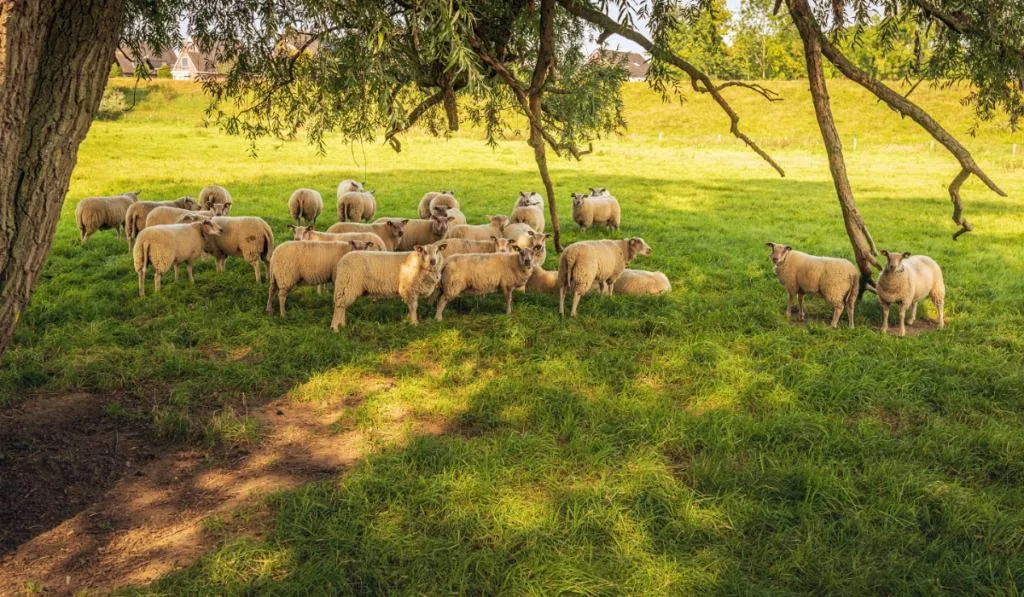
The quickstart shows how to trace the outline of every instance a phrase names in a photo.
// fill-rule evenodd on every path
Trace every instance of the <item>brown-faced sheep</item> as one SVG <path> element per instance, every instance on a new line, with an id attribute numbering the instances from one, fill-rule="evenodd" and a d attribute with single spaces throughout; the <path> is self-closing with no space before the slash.
<path id="1" fill-rule="evenodd" d="M 565 248 L 560 258 L 559 273 L 559 312 L 564 316 L 564 303 L 567 292 L 572 294 L 572 306 L 570 315 L 575 318 L 580 297 L 588 292 L 596 281 L 604 294 L 613 294 L 614 284 L 625 268 L 637 255 L 650 255 L 651 249 L 642 238 L 635 237 L 630 239 L 586 241 L 574 243 Z"/>
<path id="2" fill-rule="evenodd" d="M 363 242 L 367 244 L 367 250 L 385 251 L 387 248 L 384 242 L 378 235 L 371 233 L 350 232 L 346 233 L 340 233 L 318 232 L 311 227 L 288 225 L 293 232 L 293 240 L 314 240 L 330 242 L 346 242 L 355 240 Z"/>
<path id="3" fill-rule="evenodd" d="M 621 213 L 619 204 L 616 198 L 608 194 L 589 196 L 572 192 L 572 219 L 579 225 L 581 233 L 593 225 L 603 225 L 611 229 L 619 229 Z"/>
<path id="4" fill-rule="evenodd" d="M 316 190 L 305 188 L 298 188 L 291 195 L 288 202 L 290 215 L 297 225 L 304 221 L 307 225 L 315 225 L 316 221 L 321 213 L 323 208 L 323 202 L 321 194 Z"/>
<path id="5" fill-rule="evenodd" d="M 342 194 L 338 197 L 337 208 L 338 222 L 351 222 L 368 221 L 373 217 L 376 212 L 376 201 L 372 190 L 365 190 L 363 191 L 353 191 Z"/>
<path id="6" fill-rule="evenodd" d="M 127 210 L 125 216 L 125 231 L 130 245 L 134 240 L 138 233 L 146 227 L 146 220 L 150 212 L 159 207 L 164 206 L 175 207 L 195 211 L 199 209 L 199 205 L 189 196 L 185 196 L 172 201 L 137 201 L 132 203 Z"/>
<path id="7" fill-rule="evenodd" d="M 280 317 L 285 317 L 287 296 L 290 290 L 299 284 L 319 286 L 333 280 L 336 266 L 341 258 L 352 251 L 368 251 L 367 244 L 360 241 L 338 242 L 310 241 L 285 241 L 274 250 L 268 270 L 269 287 L 266 308 L 268 314 L 273 314 L 273 298 L 276 290 L 278 300 Z"/>
<path id="8" fill-rule="evenodd" d="M 887 258 L 887 264 L 880 275 L 875 286 L 883 314 L 882 333 L 888 333 L 889 310 L 892 304 L 900 303 L 899 322 L 899 336 L 905 336 L 905 324 L 914 325 L 918 303 L 928 296 L 938 311 L 937 329 L 944 329 L 944 302 L 945 290 L 942 269 L 932 258 L 924 255 L 912 255 L 908 252 L 899 253 L 883 250 L 882 254 Z M 905 322 L 908 309 L 910 313 L 909 321 Z"/>
<path id="9" fill-rule="evenodd" d="M 217 272 L 224 271 L 227 257 L 232 256 L 241 257 L 253 267 L 257 283 L 261 283 L 261 274 L 260 263 L 262 262 L 268 269 L 274 242 L 273 230 L 262 218 L 250 216 L 231 217 L 226 215 L 211 218 L 220 226 L 222 231 L 219 235 L 208 237 L 203 250 L 215 259 Z M 181 222 L 194 221 L 202 217 L 194 213 L 181 216 Z"/>
<path id="10" fill-rule="evenodd" d="M 459 208 L 449 208 L 442 206 L 440 206 L 433 210 L 433 215 L 438 215 L 451 217 L 453 219 L 450 225 L 464 225 L 468 223 L 465 215 Z"/>
<path id="11" fill-rule="evenodd" d="M 121 231 L 124 229 L 126 213 L 132 204 L 138 201 L 138 196 L 142 191 L 133 191 L 116 196 L 83 198 L 78 204 L 75 211 L 76 226 L 80 233 L 80 241 L 84 244 L 92 234 L 97 231 L 111 228 L 115 230 L 115 238 L 120 238 Z"/>
<path id="12" fill-rule="evenodd" d="M 217 185 L 207 185 L 200 191 L 199 202 L 204 210 L 214 211 L 215 215 L 222 216 L 228 215 L 233 203 L 231 195 L 224 187 Z"/>
<path id="13" fill-rule="evenodd" d="M 431 214 L 435 213 L 435 208 L 440 207 L 459 209 L 459 203 L 455 198 L 455 190 L 448 190 L 446 191 L 435 191 L 427 192 L 420 200 L 417 211 L 421 219 L 425 219 L 429 218 Z"/>
<path id="14" fill-rule="evenodd" d="M 836 327 L 845 306 L 847 311 L 849 327 L 854 328 L 854 315 L 861 275 L 857 267 L 846 259 L 815 256 L 794 250 L 788 245 L 770 242 L 766 245 L 773 250 L 770 256 L 777 277 L 787 291 L 788 295 L 786 314 L 788 320 L 791 316 L 794 298 L 798 298 L 798 314 L 801 321 L 806 320 L 803 302 L 805 294 L 820 295 L 833 307 L 832 328 Z"/>
<path id="15" fill-rule="evenodd" d="M 179 273 L 178 263 L 186 263 L 189 280 L 194 283 L 192 267 L 193 262 L 201 257 L 206 239 L 221 232 L 220 227 L 211 220 L 206 219 L 199 222 L 156 226 L 142 230 L 137 237 L 133 250 L 134 268 L 138 275 L 139 295 L 145 296 L 145 279 L 148 264 L 152 264 L 154 271 L 154 282 L 155 292 L 159 292 L 161 278 L 173 265 L 176 281 Z"/>
<path id="16" fill-rule="evenodd" d="M 443 313 L 448 302 L 462 294 L 479 295 L 501 291 L 505 297 L 506 314 L 512 314 L 512 291 L 525 285 L 530 277 L 534 267 L 534 251 L 528 248 L 516 248 L 512 253 L 502 254 L 464 254 L 452 256 L 447 262 L 443 270 L 439 287 L 440 292 L 437 303 L 435 317 L 437 321 L 443 320 Z"/>
<path id="17" fill-rule="evenodd" d="M 489 220 L 489 224 L 477 225 L 456 225 L 449 228 L 447 238 L 461 238 L 473 240 L 488 240 L 493 236 L 504 237 L 503 230 L 508 223 L 508 216 L 500 215 L 485 217 Z"/>
<path id="18" fill-rule="evenodd" d="M 538 232 L 543 232 L 546 223 L 543 211 L 543 201 L 540 195 L 534 192 L 520 192 L 520 195 L 510 217 L 510 222 L 514 224 L 519 223 L 527 224 L 533 229 Z"/>
<path id="19" fill-rule="evenodd" d="M 347 233 L 351 232 L 370 233 L 377 235 L 385 244 L 387 251 L 395 251 L 400 244 L 404 233 L 404 227 L 408 220 L 404 219 L 402 220 L 389 220 L 372 224 L 368 224 L 349 222 L 341 222 L 334 224 L 328 228 L 327 232 L 332 233 Z"/>
<path id="20" fill-rule="evenodd" d="M 380 223 L 388 221 L 399 221 L 404 222 L 403 235 L 396 249 L 398 251 L 409 251 L 418 245 L 428 245 L 446 237 L 452 217 L 435 214 L 428 219 L 413 219 L 383 218 L 379 219 L 374 223 Z"/>

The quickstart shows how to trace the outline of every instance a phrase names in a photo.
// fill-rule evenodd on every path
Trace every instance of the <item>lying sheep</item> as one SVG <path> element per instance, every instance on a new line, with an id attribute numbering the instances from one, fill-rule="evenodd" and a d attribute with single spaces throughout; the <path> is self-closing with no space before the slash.
<path id="1" fill-rule="evenodd" d="M 518 246 L 526 246 L 530 243 L 531 235 L 538 234 L 530 225 L 523 223 L 508 223 L 502 230 L 502 234 Z"/>
<path id="2" fill-rule="evenodd" d="M 280 317 L 285 317 L 287 296 L 290 290 L 300 283 L 319 286 L 333 280 L 336 266 L 341 258 L 352 251 L 363 251 L 370 250 L 367 243 L 354 240 L 345 242 L 303 241 L 287 241 L 278 246 L 273 252 L 268 270 L 269 289 L 266 310 L 268 314 L 273 314 L 273 299 L 276 289 L 278 300 Z"/>
<path id="3" fill-rule="evenodd" d="M 428 219 L 410 219 L 384 218 L 378 219 L 375 223 L 390 221 L 399 221 L 404 222 L 403 233 L 396 250 L 401 251 L 408 251 L 419 245 L 425 245 L 437 242 L 445 237 L 448 231 L 450 223 L 454 218 L 435 214 Z"/>
<path id="4" fill-rule="evenodd" d="M 150 212 L 159 207 L 164 206 L 175 207 L 195 211 L 199 209 L 199 205 L 189 196 L 185 196 L 173 201 L 139 201 L 133 202 L 126 212 L 125 217 L 125 231 L 130 245 L 134 240 L 138 233 L 146 227 L 146 220 Z"/>
<path id="5" fill-rule="evenodd" d="M 944 299 L 945 291 L 943 275 L 940 267 L 932 258 L 922 255 L 912 255 L 908 252 L 899 253 L 883 250 L 882 254 L 888 261 L 875 286 L 883 314 L 882 333 L 887 333 L 890 307 L 894 303 L 900 303 L 899 319 L 900 323 L 899 336 L 905 336 L 905 324 L 914 325 L 918 303 L 928 296 L 938 310 L 938 329 L 944 329 Z M 910 319 L 904 324 L 909 305 Z"/>
<path id="6" fill-rule="evenodd" d="M 525 289 L 526 293 L 537 293 L 556 294 L 558 291 L 558 271 L 552 271 L 544 270 L 541 266 L 542 261 L 538 261 L 533 270 L 526 284 Z"/>
<path id="7" fill-rule="evenodd" d="M 232 206 L 232 198 L 229 192 L 224 187 L 217 185 L 208 185 L 201 190 L 199 198 L 199 202 L 203 209 L 213 211 L 215 215 L 222 216 L 228 215 Z"/>
<path id="8" fill-rule="evenodd" d="M 341 222 L 334 224 L 328 228 L 327 232 L 332 233 L 349 233 L 353 232 L 364 233 L 371 233 L 376 235 L 384 242 L 385 246 L 388 251 L 395 251 L 400 244 L 404 233 L 404 229 L 407 219 L 397 220 L 392 219 L 371 224 L 356 223 L 350 222 Z"/>
<path id="9" fill-rule="evenodd" d="M 83 245 L 94 232 L 101 230 L 114 228 L 115 232 L 115 238 L 120 238 L 121 231 L 124 229 L 126 213 L 132 204 L 138 201 L 138 195 L 142 192 L 138 190 L 114 196 L 83 198 L 76 207 L 75 214 L 76 226 L 80 233 L 80 240 Z"/>
<path id="10" fill-rule="evenodd" d="M 503 230 L 508 223 L 508 216 L 500 215 L 494 216 L 486 216 L 490 223 L 481 225 L 458 225 L 450 227 L 448 233 L 447 238 L 461 238 L 475 240 L 487 240 L 494 236 L 504 237 Z"/>
<path id="11" fill-rule="evenodd" d="M 594 196 L 588 196 L 572 192 L 572 218 L 579 226 L 581 232 L 585 232 L 588 227 L 597 224 L 606 226 L 610 229 L 618 229 L 620 225 L 620 219 L 621 215 L 619 203 L 615 197 L 605 194 Z"/>
<path id="12" fill-rule="evenodd" d="M 638 255 L 650 255 L 651 249 L 642 238 L 636 237 L 622 240 L 608 240 L 586 241 L 574 243 L 565 248 L 560 259 L 558 284 L 559 288 L 559 311 L 563 316 L 566 292 L 572 293 L 572 306 L 570 315 L 575 317 L 579 300 L 582 295 L 587 293 L 595 282 L 599 285 L 602 294 L 613 294 L 615 282 L 629 263 Z"/>
<path id="13" fill-rule="evenodd" d="M 302 221 L 311 225 L 315 225 L 316 221 L 321 213 L 323 208 L 323 202 L 321 194 L 316 190 L 305 188 L 299 188 L 292 193 L 289 199 L 288 204 L 291 217 L 297 225 Z"/>
<path id="14" fill-rule="evenodd" d="M 216 272 L 224 271 L 227 257 L 232 256 L 241 257 L 253 267 L 257 283 L 261 283 L 261 261 L 268 269 L 274 242 L 273 230 L 262 218 L 250 216 L 230 217 L 226 215 L 211 218 L 223 230 L 219 235 L 207 238 L 203 250 L 215 258 Z M 197 212 L 183 215 L 180 222 L 195 221 L 203 217 Z"/>
<path id="15" fill-rule="evenodd" d="M 339 233 L 319 232 L 311 227 L 289 225 L 289 228 L 293 230 L 294 235 L 293 240 L 314 240 L 330 242 L 346 242 L 355 240 L 363 242 L 367 244 L 367 250 L 385 251 L 387 248 L 384 242 L 378 235 L 371 233 L 350 232 L 346 233 Z"/>
<path id="16" fill-rule="evenodd" d="M 146 228 L 153 226 L 177 223 L 182 223 L 185 216 L 196 216 L 196 219 L 187 221 L 197 221 L 203 218 L 209 218 L 215 215 L 213 211 L 209 210 L 201 210 L 197 211 L 171 206 L 164 205 L 154 209 L 146 216 L 145 223 Z"/>
<path id="17" fill-rule="evenodd" d="M 815 294 L 823 297 L 834 309 L 831 327 L 836 328 L 845 305 L 848 315 L 849 327 L 854 328 L 854 315 L 861 275 L 856 266 L 846 259 L 814 256 L 798 251 L 793 250 L 787 245 L 769 242 L 767 246 L 772 249 L 771 258 L 776 275 L 788 293 L 786 313 L 787 320 L 791 315 L 794 297 L 798 297 L 798 314 L 801 321 L 805 320 L 803 300 L 805 294 Z"/>
<path id="18" fill-rule="evenodd" d="M 376 212 L 376 201 L 372 190 L 370 191 L 352 191 L 339 195 L 337 205 L 337 214 L 339 222 L 350 222 L 369 221 Z"/>
<path id="19" fill-rule="evenodd" d="M 154 271 L 154 280 L 155 292 L 159 293 L 161 276 L 173 266 L 177 282 L 180 263 L 187 263 L 187 271 L 190 282 L 194 282 L 192 267 L 193 262 L 201 257 L 206 239 L 220 234 L 221 230 L 218 224 L 208 219 L 197 222 L 156 226 L 142 230 L 137 237 L 133 250 L 134 268 L 138 275 L 139 295 L 145 296 L 145 281 L 147 266 L 152 263 Z"/>
<path id="20" fill-rule="evenodd" d="M 418 214 L 421 219 L 427 219 L 435 212 L 435 208 L 440 207 L 459 209 L 460 205 L 456 199 L 454 190 L 448 190 L 446 191 L 432 191 L 425 194 L 421 199 L 418 206 Z"/>
<path id="21" fill-rule="evenodd" d="M 436 289 L 445 262 L 443 242 L 437 245 L 417 246 L 412 252 L 386 253 L 349 253 L 338 262 L 334 278 L 335 291 L 334 300 L 334 312 L 331 325 L 333 332 L 345 326 L 347 309 L 358 297 L 367 296 L 372 298 L 401 297 L 408 307 L 410 324 L 418 324 L 418 300 L 420 296 L 429 296 Z"/>
<path id="22" fill-rule="evenodd" d="M 613 289 L 615 294 L 630 295 L 663 294 L 671 291 L 671 284 L 666 275 L 659 271 L 650 271 L 626 268 L 615 282 Z"/>
<path id="23" fill-rule="evenodd" d="M 445 238 L 444 240 L 433 243 L 435 245 L 443 244 L 445 248 L 442 253 L 447 257 L 458 254 L 479 253 L 504 253 L 511 252 L 511 243 L 508 239 L 492 236 L 490 241 Z"/>
<path id="24" fill-rule="evenodd" d="M 510 218 L 510 222 L 515 223 L 525 223 L 538 232 L 543 232 L 546 224 L 543 209 L 543 201 L 541 197 L 538 193 L 521 192 Z"/>
<path id="25" fill-rule="evenodd" d="M 512 253 L 500 254 L 464 254 L 452 256 L 447 262 L 442 273 L 439 289 L 440 293 L 436 307 L 435 320 L 443 321 L 443 313 L 448 302 L 462 294 L 479 295 L 501 291 L 505 297 L 506 314 L 512 314 L 512 291 L 525 285 L 534 268 L 534 251 L 528 248 L 516 248 Z"/>
<path id="26" fill-rule="evenodd" d="M 442 206 L 436 207 L 432 213 L 435 215 L 446 216 L 453 218 L 451 225 L 464 225 L 468 223 L 465 215 L 459 208 L 450 208 Z"/>

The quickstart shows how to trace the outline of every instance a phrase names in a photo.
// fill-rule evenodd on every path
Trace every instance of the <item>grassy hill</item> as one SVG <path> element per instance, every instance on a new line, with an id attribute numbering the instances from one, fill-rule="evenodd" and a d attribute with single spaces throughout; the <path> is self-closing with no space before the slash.
<path id="1" fill-rule="evenodd" d="M 509 211 L 518 191 L 540 187 L 530 151 L 520 139 L 489 149 L 471 129 L 441 140 L 414 132 L 399 155 L 382 146 L 332 143 L 324 157 L 302 142 L 264 141 L 253 159 L 245 142 L 201 123 L 206 101 L 193 84 L 163 83 L 142 87 L 137 108 L 117 121 L 95 123 L 82 149 L 46 272 L 0 369 L 0 403 L 11 409 L 46 396 L 85 392 L 117 425 L 141 430 L 161 446 L 196 446 L 215 470 L 234 449 L 256 453 L 271 431 L 245 409 L 274 400 L 337 415 L 324 428 L 325 438 L 358 436 L 366 456 L 328 479 L 248 500 L 227 518 L 210 517 L 202 558 L 140 590 L 145 593 L 348 592 L 848 594 L 1019 592 L 1024 585 L 1024 263 L 1021 249 L 1024 138 L 992 122 L 973 128 L 957 90 L 919 89 L 913 95 L 974 151 L 981 164 L 1011 196 L 999 198 L 972 180 L 965 188 L 966 209 L 977 231 L 954 243 L 946 188 L 957 164 L 923 133 L 851 85 L 834 81 L 830 87 L 860 209 L 880 247 L 930 254 L 945 268 L 948 329 L 899 338 L 879 335 L 880 307 L 870 294 L 857 309 L 857 329 L 832 330 L 823 323 L 831 309 L 811 298 L 807 325 L 784 320 L 785 293 L 772 274 L 764 242 L 777 240 L 814 254 L 850 255 L 804 82 L 771 83 L 785 101 L 769 104 L 747 91 L 729 90 L 743 125 L 788 171 L 783 179 L 728 134 L 726 118 L 701 96 L 668 105 L 638 84 L 626 87 L 628 133 L 602 142 L 581 162 L 558 161 L 552 166 L 566 240 L 642 235 L 655 251 L 633 266 L 665 271 L 675 287 L 667 297 L 584 298 L 578 320 L 561 320 L 551 296 L 515 296 L 513 315 L 504 317 L 500 297 L 458 298 L 442 323 L 405 324 L 401 301 L 360 301 L 349 312 L 349 329 L 330 334 L 330 297 L 303 288 L 290 295 L 287 320 L 265 315 L 266 287 L 254 284 L 248 264 L 234 259 L 220 276 L 209 261 L 197 265 L 196 284 L 167 282 L 161 295 L 139 298 L 127 248 L 106 231 L 80 247 L 72 218 L 81 197 L 141 188 L 149 200 L 197 194 L 204 183 L 224 184 L 235 197 L 234 215 L 262 215 L 280 240 L 288 239 L 286 198 L 299 185 L 317 188 L 330 198 L 339 179 L 357 177 L 378 191 L 379 214 L 412 216 L 424 190 L 455 188 L 470 219 Z M 591 186 L 609 187 L 623 202 L 623 230 L 579 234 L 568 215 L 568 193 Z"/>

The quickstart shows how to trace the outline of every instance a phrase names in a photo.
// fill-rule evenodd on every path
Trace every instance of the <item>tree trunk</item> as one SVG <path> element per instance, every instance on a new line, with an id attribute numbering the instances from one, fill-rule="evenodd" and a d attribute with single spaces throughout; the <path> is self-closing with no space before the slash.
<path id="1" fill-rule="evenodd" d="M 862 278 L 861 290 L 872 281 L 872 265 L 877 265 L 875 245 L 856 206 L 848 177 L 840 138 L 835 125 L 822 64 L 822 54 L 819 39 L 809 28 L 807 18 L 811 16 L 805 0 L 788 0 L 787 5 L 803 41 L 813 106 L 828 158 L 830 171 L 841 208 L 844 222 Z"/>
<path id="2" fill-rule="evenodd" d="M 78 147 L 88 131 L 104 89 L 120 29 L 124 0 L 0 0 L 0 357 L 10 341 L 19 318 L 29 300 L 48 253 L 77 158 Z"/>
<path id="3" fill-rule="evenodd" d="M 529 144 L 533 147 L 536 162 L 544 185 L 549 207 L 549 213 L 551 218 L 552 236 L 554 246 L 556 253 L 561 253 L 562 249 L 560 242 L 560 229 L 557 211 L 555 194 L 552 181 L 547 167 L 545 141 L 540 131 L 535 127 L 531 126 Z M 536 116 L 538 122 L 540 119 L 541 97 L 530 97 L 530 108 Z"/>

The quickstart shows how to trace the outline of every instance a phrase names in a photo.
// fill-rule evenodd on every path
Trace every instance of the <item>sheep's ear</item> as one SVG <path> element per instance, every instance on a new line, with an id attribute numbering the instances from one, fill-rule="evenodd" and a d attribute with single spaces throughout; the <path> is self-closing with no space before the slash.
<path id="1" fill-rule="evenodd" d="M 399 223 L 403 226 L 407 225 L 408 224 L 410 220 L 408 219 L 401 219 Z"/>
<path id="2" fill-rule="evenodd" d="M 882 255 L 888 258 L 889 256 L 889 251 L 888 251 L 884 249 L 880 251 Z"/>
<path id="3" fill-rule="evenodd" d="M 289 224 L 288 223 L 287 228 L 293 231 L 297 228 L 296 225 L 292 224 Z"/>
<path id="4" fill-rule="evenodd" d="M 426 254 L 426 252 L 425 248 L 421 245 L 416 245 L 414 248 L 415 251 L 420 254 Z"/>
<path id="5" fill-rule="evenodd" d="M 498 238 L 497 236 L 493 235 L 490 236 L 491 241 L 497 243 L 499 239 Z"/>
<path id="6" fill-rule="evenodd" d="M 792 249 L 792 247 L 788 245 L 787 244 L 784 248 L 784 251 L 787 252 L 791 251 Z"/>
<path id="7" fill-rule="evenodd" d="M 448 243 L 441 243 L 437 245 L 436 244 L 437 252 L 441 252 L 445 251 L 448 245 Z"/>
<path id="8" fill-rule="evenodd" d="M 453 216 L 447 216 L 446 219 L 448 223 L 454 222 L 457 219 Z"/>
<path id="9" fill-rule="evenodd" d="M 775 245 L 776 244 L 772 242 L 768 242 L 767 241 L 766 246 L 774 250 Z"/>
<path id="10" fill-rule="evenodd" d="M 903 258 L 907 258 L 911 256 L 911 253 L 909 252 L 903 252 L 902 255 Z"/>

